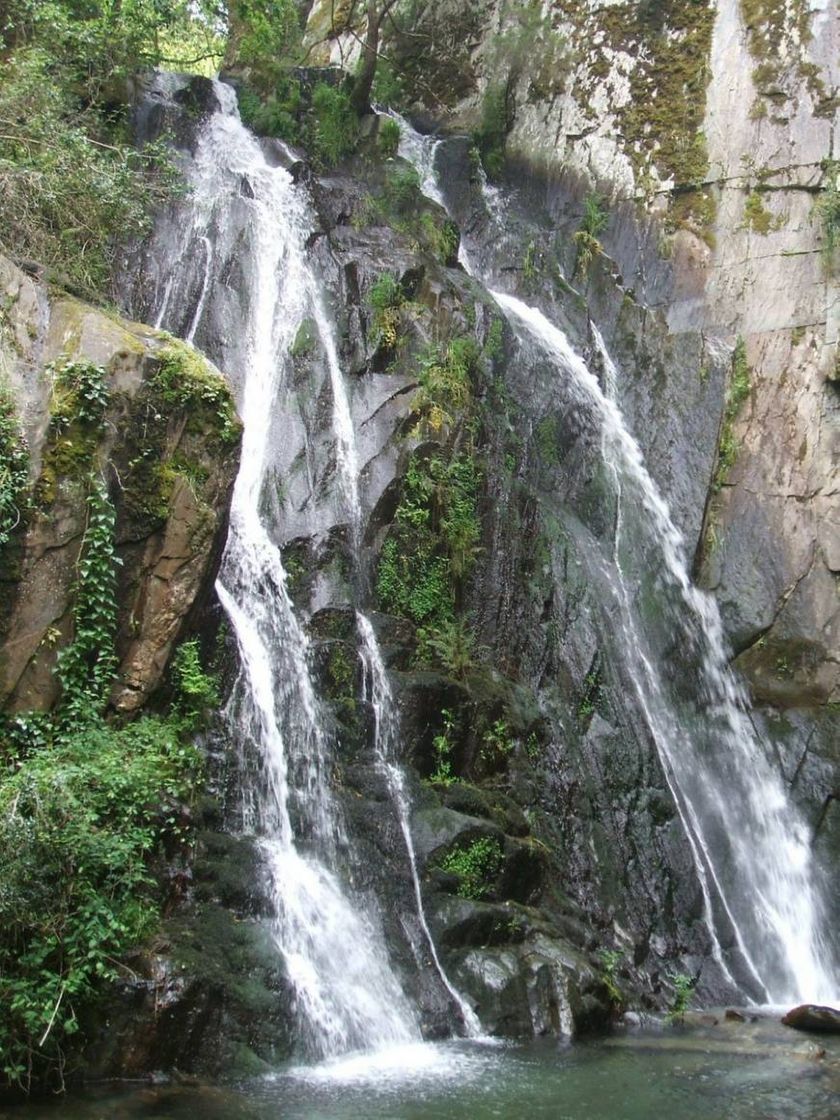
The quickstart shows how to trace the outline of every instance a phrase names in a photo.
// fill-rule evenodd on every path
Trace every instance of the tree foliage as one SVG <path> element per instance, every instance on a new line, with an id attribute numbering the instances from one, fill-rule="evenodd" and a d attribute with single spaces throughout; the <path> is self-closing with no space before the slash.
<path id="1" fill-rule="evenodd" d="M 140 235 L 146 230 L 152 208 L 172 192 L 177 179 L 161 145 L 151 145 L 137 152 L 127 134 L 128 79 L 140 70 L 167 62 L 167 52 L 174 52 L 179 66 L 200 62 L 202 53 L 218 50 L 212 17 L 191 0 L 6 0 L 0 12 L 0 251 L 53 267 L 75 286 L 94 292 L 104 292 L 112 271 L 116 241 Z"/>

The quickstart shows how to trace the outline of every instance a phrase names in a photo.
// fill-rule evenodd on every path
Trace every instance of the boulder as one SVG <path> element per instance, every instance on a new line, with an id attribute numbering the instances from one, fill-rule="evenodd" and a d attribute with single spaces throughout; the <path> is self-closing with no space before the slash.
<path id="1" fill-rule="evenodd" d="M 781 1020 L 783 1024 L 798 1030 L 824 1032 L 840 1033 L 840 1009 L 825 1006 L 810 1004 L 803 1004 L 792 1009 Z"/>

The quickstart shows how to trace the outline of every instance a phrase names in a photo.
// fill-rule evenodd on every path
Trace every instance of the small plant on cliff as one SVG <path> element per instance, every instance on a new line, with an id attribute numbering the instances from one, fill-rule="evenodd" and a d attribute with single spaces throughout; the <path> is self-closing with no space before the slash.
<path id="1" fill-rule="evenodd" d="M 172 671 L 177 687 L 177 709 L 190 728 L 198 727 L 204 720 L 219 704 L 219 691 L 217 679 L 205 670 L 201 662 L 198 640 L 192 639 L 181 644 L 178 648 L 172 660 Z"/>
<path id="2" fill-rule="evenodd" d="M 9 541 L 11 535 L 20 523 L 26 503 L 25 498 L 28 486 L 29 460 L 28 448 L 15 411 L 14 401 L 9 390 L 0 383 L 0 548 Z"/>
<path id="3" fill-rule="evenodd" d="M 429 779 L 431 783 L 445 787 L 452 785 L 458 780 L 452 770 L 452 758 L 453 744 L 451 738 L 454 727 L 454 719 L 451 711 L 444 709 L 441 713 L 443 724 L 441 731 L 434 736 L 432 745 L 435 762 L 435 768 Z"/>
<path id="4" fill-rule="evenodd" d="M 715 493 L 721 489 L 737 456 L 738 445 L 733 432 L 734 425 L 742 405 L 749 395 L 751 386 L 751 370 L 746 358 L 746 345 L 743 338 L 739 337 L 733 352 L 730 381 L 727 392 L 726 403 L 718 446 L 718 462 L 713 483 Z"/>
<path id="5" fill-rule="evenodd" d="M 351 105 L 349 97 L 343 89 L 320 82 L 313 91 L 312 104 L 315 120 L 314 147 L 317 158 L 326 166 L 333 166 L 349 155 L 355 150 L 359 136 L 359 120 Z"/>
<path id="6" fill-rule="evenodd" d="M 117 615 L 115 566 L 118 562 L 114 548 L 114 508 L 101 481 L 95 481 L 88 496 L 88 521 L 78 563 L 78 572 L 73 605 L 73 641 L 59 653 L 58 676 L 62 685 L 62 718 L 68 726 L 79 725 L 104 709 L 113 679 L 116 663 L 113 651 Z"/>
<path id="7" fill-rule="evenodd" d="M 474 900 L 479 900 L 488 894 L 501 868 L 503 860 L 503 851 L 499 841 L 490 837 L 482 837 L 465 846 L 460 846 L 448 853 L 440 862 L 440 868 L 457 876 L 459 880 L 458 893 L 461 897 Z"/>
<path id="8" fill-rule="evenodd" d="M 402 307 L 405 301 L 401 286 L 396 277 L 390 273 L 381 273 L 373 283 L 368 293 L 368 301 L 374 313 L 372 325 L 374 345 L 393 349 L 398 341 Z"/>
<path id="9" fill-rule="evenodd" d="M 830 267 L 833 262 L 836 251 L 840 245 L 840 188 L 838 188 L 838 177 L 840 173 L 840 165 L 833 160 L 826 165 L 825 176 L 825 185 L 819 196 L 817 203 L 817 210 L 822 232 L 822 247 L 825 260 Z"/>
<path id="10" fill-rule="evenodd" d="M 616 1008 L 622 1008 L 625 1002 L 624 995 L 618 982 L 617 975 L 618 967 L 623 958 L 623 954 L 616 950 L 601 950 L 600 955 L 602 967 L 600 978 L 612 1004 Z"/>
<path id="11" fill-rule="evenodd" d="M 678 973 L 668 976 L 674 987 L 674 993 L 668 1014 L 668 1020 L 673 1024 L 681 1024 L 684 1020 L 685 1014 L 689 1007 L 692 993 L 696 983 L 695 979 L 685 974 Z"/>
<path id="12" fill-rule="evenodd" d="M 594 257 L 604 252 L 598 236 L 605 230 L 609 220 L 609 214 L 605 207 L 605 201 L 601 195 L 591 192 L 584 198 L 584 213 L 580 227 L 573 237 L 578 249 L 575 270 L 585 274 Z"/>
<path id="13" fill-rule="evenodd" d="M 393 158 L 397 153 L 399 146 L 401 135 L 400 127 L 397 121 L 387 116 L 384 120 L 380 118 L 377 140 L 380 152 L 386 158 Z"/>

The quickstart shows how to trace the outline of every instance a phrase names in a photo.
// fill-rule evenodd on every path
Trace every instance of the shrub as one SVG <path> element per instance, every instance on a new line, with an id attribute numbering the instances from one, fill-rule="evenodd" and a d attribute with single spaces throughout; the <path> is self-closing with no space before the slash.
<path id="1" fill-rule="evenodd" d="M 502 847 L 498 840 L 488 837 L 482 837 L 465 846 L 460 846 L 448 853 L 440 862 L 440 868 L 457 876 L 459 880 L 458 893 L 461 897 L 474 900 L 479 900 L 488 894 L 501 868 L 503 857 Z"/>
<path id="2" fill-rule="evenodd" d="M 181 742 L 174 728 L 163 720 L 145 719 L 118 731 L 99 721 L 56 737 L 48 746 L 37 747 L 0 778 L 0 1059 L 6 1081 L 27 1087 L 31 1079 L 61 1081 L 67 1053 L 93 999 L 123 970 L 118 958 L 155 928 L 160 903 L 149 870 L 149 861 L 169 843 L 183 841 L 185 825 L 176 804 L 191 794 L 200 767 L 196 751 Z"/>
<path id="3" fill-rule="evenodd" d="M 392 118 L 388 117 L 380 120 L 378 135 L 378 143 L 381 154 L 386 158 L 392 158 L 397 155 L 401 136 L 400 125 Z"/>
<path id="4" fill-rule="evenodd" d="M 696 983 L 693 978 L 685 974 L 678 973 L 668 976 L 674 987 L 674 994 L 668 1014 L 668 1020 L 674 1024 L 681 1024 L 690 1005 L 691 995 Z"/>
<path id="5" fill-rule="evenodd" d="M 14 401 L 9 390 L 0 383 L 0 548 L 9 541 L 11 535 L 20 523 L 26 503 L 26 495 L 29 477 L 29 454 L 27 444 L 16 415 Z"/>
<path id="6" fill-rule="evenodd" d="M 0 249 L 11 256 L 33 258 L 60 271 L 76 287 L 95 292 L 104 292 L 110 277 L 118 243 L 147 232 L 153 207 L 172 195 L 178 179 L 162 145 L 155 144 L 138 151 L 113 134 L 90 101 L 81 101 L 66 72 L 57 73 L 55 60 L 44 50 L 32 48 L 20 50 L 3 63 L 4 75 L 0 88 L 0 118 L 4 121 L 0 137 Z"/>
<path id="7" fill-rule="evenodd" d="M 838 189 L 838 176 L 840 169 L 836 162 L 830 161 L 826 169 L 826 183 L 819 196 L 817 203 L 817 211 L 822 231 L 823 253 L 827 262 L 831 264 L 836 250 L 840 245 L 840 189 Z"/>
<path id="8" fill-rule="evenodd" d="M 354 151 L 358 141 L 359 123 L 345 90 L 320 82 L 314 89 L 312 99 L 313 111 L 315 115 L 315 127 L 314 142 L 315 154 L 324 165 L 332 167 Z"/>

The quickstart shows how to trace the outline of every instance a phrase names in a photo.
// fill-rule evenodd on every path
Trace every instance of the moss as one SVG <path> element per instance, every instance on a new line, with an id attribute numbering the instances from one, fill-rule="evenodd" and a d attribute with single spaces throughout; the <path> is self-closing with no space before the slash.
<path id="1" fill-rule="evenodd" d="M 89 477 L 97 457 L 103 432 L 104 417 L 108 399 L 104 368 L 85 361 L 65 361 L 48 368 L 53 380 L 49 407 L 50 419 L 42 457 L 41 473 L 36 488 L 36 501 L 43 507 L 49 506 L 56 499 L 60 485 L 79 485 Z"/>
<path id="2" fill-rule="evenodd" d="M 750 229 L 757 234 L 765 235 L 778 228 L 778 223 L 769 210 L 764 207 L 761 194 L 756 190 L 752 190 L 746 199 L 744 211 L 744 227 Z"/>
<path id="3" fill-rule="evenodd" d="M 167 412 L 174 408 L 186 413 L 188 431 L 215 436 L 222 445 L 229 447 L 236 445 L 241 437 L 242 426 L 237 416 L 230 391 L 224 379 L 199 352 L 187 343 L 170 337 L 158 354 L 159 366 L 152 380 L 153 391 Z"/>
<path id="4" fill-rule="evenodd" d="M 726 406 L 718 444 L 718 461 L 712 488 L 717 493 L 725 483 L 729 472 L 737 457 L 738 445 L 734 435 L 734 425 L 743 404 L 749 395 L 751 386 L 751 370 L 746 358 L 746 346 L 743 338 L 739 337 L 733 353 L 729 386 L 727 392 Z"/>
<path id="5" fill-rule="evenodd" d="M 617 110 L 619 132 L 626 152 L 641 183 L 652 166 L 663 179 L 673 179 L 677 185 L 700 183 L 706 174 L 708 158 L 702 127 L 705 110 L 705 92 L 711 72 L 708 64 L 714 20 L 714 5 L 708 0 L 681 0 L 666 9 L 645 3 L 606 6 L 589 14 L 579 32 L 587 59 L 593 59 L 581 72 L 575 93 L 585 105 L 598 83 L 598 64 L 613 68 L 606 50 L 627 53 L 633 43 L 635 55 L 630 76 L 630 96 L 626 104 Z M 575 7 L 565 3 L 564 10 Z"/>
<path id="6" fill-rule="evenodd" d="M 805 50 L 812 37 L 810 5 L 807 0 L 740 0 L 742 18 L 747 31 L 748 50 L 755 63 L 752 77 L 759 94 L 787 101 L 788 95 L 782 84 L 784 71 L 788 71 L 805 83 L 810 92 L 818 99 L 825 95 L 825 88 L 818 68 L 807 60 Z"/>

